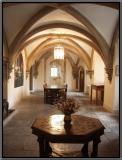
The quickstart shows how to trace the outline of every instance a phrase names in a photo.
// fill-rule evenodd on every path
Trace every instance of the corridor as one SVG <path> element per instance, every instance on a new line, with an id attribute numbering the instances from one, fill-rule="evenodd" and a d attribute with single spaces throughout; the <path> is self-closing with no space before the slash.
<path id="1" fill-rule="evenodd" d="M 12 113 L 4 120 L 3 125 L 3 151 L 4 157 L 39 157 L 39 149 L 38 145 L 37 138 L 36 136 L 32 134 L 31 126 L 36 117 L 49 116 L 55 114 L 63 114 L 53 105 L 44 104 L 43 101 L 43 93 L 37 92 L 36 94 L 32 94 L 28 97 L 20 102 L 18 105 L 14 106 L 15 111 Z M 89 101 L 89 97 L 85 95 L 76 93 L 68 93 L 69 96 L 72 96 L 77 99 L 77 100 L 80 104 L 80 106 L 79 110 L 74 114 L 89 116 L 87 117 L 92 117 L 100 119 L 100 120 L 105 127 L 105 132 L 104 136 L 101 137 L 101 142 L 99 145 L 98 157 L 118 157 L 119 155 L 119 120 L 118 115 L 110 113 L 105 110 L 100 106 L 91 105 Z M 53 149 L 53 156 L 56 157 L 81 157 L 81 153 L 80 151 L 82 147 L 82 144 L 51 144 Z M 90 143 L 89 146 L 89 154 L 91 153 L 92 147 L 92 143 Z"/>

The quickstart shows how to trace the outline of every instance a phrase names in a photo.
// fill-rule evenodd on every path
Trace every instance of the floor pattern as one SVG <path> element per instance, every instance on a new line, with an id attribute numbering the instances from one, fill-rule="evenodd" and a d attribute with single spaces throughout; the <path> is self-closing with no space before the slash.
<path id="1" fill-rule="evenodd" d="M 32 134 L 31 126 L 35 118 L 39 117 L 43 115 L 49 116 L 55 114 L 62 114 L 61 112 L 52 105 L 48 105 L 43 103 L 43 93 L 37 92 L 33 93 L 28 97 L 20 102 L 18 105 L 14 106 L 15 111 L 7 118 L 4 120 L 3 125 L 3 153 L 4 157 L 39 157 L 39 149 L 38 145 L 37 138 L 36 136 Z M 80 108 L 75 114 L 98 118 L 102 122 L 106 129 L 105 128 L 105 133 L 101 138 L 101 142 L 99 145 L 99 149 L 98 156 L 101 157 L 119 157 L 119 119 L 118 115 L 110 113 L 105 110 L 104 110 L 102 106 L 95 106 L 95 104 L 90 104 L 88 96 L 81 93 L 75 93 L 71 92 L 73 93 L 68 93 L 68 96 L 72 96 L 75 97 L 80 104 Z M 81 149 L 82 145 L 80 144 L 51 144 L 52 147 L 54 152 L 53 156 L 56 157 L 81 157 Z M 90 142 L 89 147 L 89 154 L 91 154 L 92 148 L 92 142 Z"/>

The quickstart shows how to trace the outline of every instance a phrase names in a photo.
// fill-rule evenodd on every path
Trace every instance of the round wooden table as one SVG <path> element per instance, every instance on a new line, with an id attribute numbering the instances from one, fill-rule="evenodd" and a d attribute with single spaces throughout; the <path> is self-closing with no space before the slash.
<path id="1" fill-rule="evenodd" d="M 32 125 L 32 133 L 36 135 L 38 138 L 39 145 L 40 151 L 40 157 L 48 157 L 50 156 L 52 152 L 52 148 L 50 147 L 49 142 L 56 143 L 79 143 L 84 144 L 84 145 L 81 151 L 84 158 L 85 157 L 89 157 L 88 152 L 88 143 L 91 141 L 93 141 L 93 150 L 91 154 L 91 157 L 97 157 L 98 151 L 98 145 L 100 141 L 100 136 L 104 134 L 104 130 L 105 128 L 99 120 L 95 118 L 88 117 L 77 115 L 72 115 L 72 120 L 71 125 L 68 125 L 68 126 L 64 124 L 64 115 L 51 115 L 53 116 L 37 118 Z"/>

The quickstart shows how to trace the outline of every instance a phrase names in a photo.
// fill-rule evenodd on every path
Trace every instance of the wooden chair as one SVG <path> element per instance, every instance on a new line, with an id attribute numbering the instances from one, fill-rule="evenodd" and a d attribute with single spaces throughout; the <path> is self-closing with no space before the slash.
<path id="1" fill-rule="evenodd" d="M 52 103 L 52 94 L 50 90 L 45 88 L 45 103 L 53 104 Z"/>
<path id="2" fill-rule="evenodd" d="M 67 100 L 66 99 L 67 91 L 66 89 L 60 89 L 59 92 L 59 99 L 63 101 Z"/>
<path id="3" fill-rule="evenodd" d="M 46 93 L 47 83 L 45 83 L 43 84 L 44 94 L 44 103 L 46 103 Z"/>

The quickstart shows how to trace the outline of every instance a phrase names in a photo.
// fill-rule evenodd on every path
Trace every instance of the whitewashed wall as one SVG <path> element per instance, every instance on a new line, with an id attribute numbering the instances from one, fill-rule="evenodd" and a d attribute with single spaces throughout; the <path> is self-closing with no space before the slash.
<path id="1" fill-rule="evenodd" d="M 30 78 L 26 79 L 26 73 L 25 75 L 26 70 L 25 65 L 25 58 L 23 55 L 24 65 L 24 85 L 16 88 L 14 88 L 14 68 L 12 71 L 10 75 L 11 77 L 8 81 L 8 96 L 9 108 L 11 108 L 15 105 L 22 99 L 26 97 L 29 93 L 29 83 L 28 79 Z"/>
<path id="2" fill-rule="evenodd" d="M 100 56 L 96 51 L 94 51 L 93 60 L 93 66 L 94 74 L 93 79 L 93 83 L 104 83 L 104 75 L 105 69 L 104 71 L 105 66 L 103 61 Z"/>
<path id="3" fill-rule="evenodd" d="M 103 61 L 99 54 L 95 51 L 94 50 L 93 58 L 92 71 L 93 69 L 94 73 L 93 75 L 90 83 L 91 83 L 89 86 L 89 96 L 91 96 L 91 84 L 104 84 L 105 76 L 105 66 Z M 96 98 L 96 91 L 94 90 L 92 90 L 92 99 L 95 100 Z M 99 92 L 98 94 L 98 98 L 102 97 L 101 96 Z"/>

